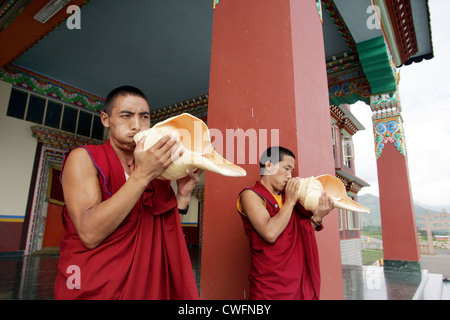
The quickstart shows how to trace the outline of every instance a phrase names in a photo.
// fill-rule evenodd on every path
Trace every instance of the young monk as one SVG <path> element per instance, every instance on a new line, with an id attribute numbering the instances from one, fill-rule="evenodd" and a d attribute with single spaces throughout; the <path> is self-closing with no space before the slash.
<path id="1" fill-rule="evenodd" d="M 249 273 L 250 287 L 249 298 L 260 300 L 275 300 L 279 299 L 290 300 L 296 299 L 307 300 L 318 300 L 320 295 L 320 274 L 317 248 L 314 231 L 323 230 L 322 219 L 333 209 L 333 201 L 324 191 L 321 195 L 318 208 L 313 212 L 306 211 L 298 200 L 297 192 L 300 185 L 300 178 L 292 178 L 292 173 L 295 167 L 295 155 L 289 150 L 282 147 L 271 147 L 262 154 L 260 162 L 261 172 L 261 180 L 257 181 L 254 187 L 245 189 L 239 194 L 237 206 L 243 220 L 245 231 L 249 239 L 251 250 L 251 265 Z"/>
<path id="2" fill-rule="evenodd" d="M 136 144 L 133 140 L 135 133 L 150 128 L 150 109 L 145 95 L 137 88 L 125 86 L 113 90 L 106 99 L 101 118 L 103 125 L 109 129 L 109 140 L 101 146 L 90 145 L 76 148 L 65 158 L 61 178 L 66 206 L 63 213 L 63 220 L 66 231 L 60 246 L 59 272 L 55 284 L 55 299 L 199 299 L 191 264 L 180 223 L 179 210 L 185 209 L 188 205 L 191 193 L 199 180 L 200 171 L 195 173 L 188 172 L 188 176 L 178 181 L 178 191 L 176 196 L 169 181 L 156 179 L 182 152 L 179 141 L 167 136 L 162 138 L 149 150 L 143 151 L 144 138 Z"/>

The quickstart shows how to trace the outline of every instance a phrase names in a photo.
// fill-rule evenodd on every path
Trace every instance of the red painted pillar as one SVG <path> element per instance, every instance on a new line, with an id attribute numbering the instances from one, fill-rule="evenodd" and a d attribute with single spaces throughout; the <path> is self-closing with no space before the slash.
<path id="1" fill-rule="evenodd" d="M 250 260 L 248 241 L 244 231 L 241 219 L 236 210 L 237 195 L 245 187 L 251 186 L 260 178 L 258 165 L 256 161 L 267 146 L 263 144 L 266 138 L 270 146 L 271 134 L 280 138 L 272 143 L 290 148 L 296 155 L 296 173 L 303 177 L 327 173 L 334 174 L 334 168 L 330 127 L 329 105 L 322 28 L 315 1 L 281 0 L 225 0 L 219 2 L 214 11 L 208 118 L 208 127 L 215 129 L 215 149 L 223 141 L 222 149 L 228 159 L 244 167 L 248 174 L 246 178 L 230 178 L 206 173 L 205 186 L 204 219 L 201 274 L 201 290 L 200 295 L 202 299 L 248 299 L 248 271 Z M 343 291 L 337 211 L 326 218 L 326 229 L 317 234 L 322 278 L 321 299 L 343 299 Z M 245 146 L 239 145 L 230 133 L 239 128 L 246 135 Z M 245 164 L 236 160 L 245 155 Z M 236 156 L 231 159 L 230 151 Z"/>
<path id="2" fill-rule="evenodd" d="M 390 269 L 411 272 L 420 272 L 420 257 L 414 208 L 410 186 L 408 162 L 404 137 L 403 122 L 400 114 L 401 109 L 398 91 L 382 95 L 372 96 L 371 101 L 371 107 L 374 112 L 373 120 L 377 162 L 378 177 L 380 197 L 380 208 L 382 228 L 385 269 Z"/>

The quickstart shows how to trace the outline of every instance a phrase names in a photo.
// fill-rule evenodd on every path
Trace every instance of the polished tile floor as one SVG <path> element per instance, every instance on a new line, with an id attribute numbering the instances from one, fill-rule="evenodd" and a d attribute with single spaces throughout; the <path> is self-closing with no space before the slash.
<path id="1" fill-rule="evenodd" d="M 59 253 L 46 253 L 37 255 L 25 256 L 16 254 L 12 255 L 4 255 L 0 256 L 0 300 L 54 300 L 54 284 L 57 274 L 57 270 L 59 257 Z M 198 289 L 200 288 L 200 273 L 201 257 L 200 250 L 195 247 L 191 247 L 189 252 Z"/>
<path id="2" fill-rule="evenodd" d="M 421 282 L 421 275 L 402 272 L 385 272 L 382 267 L 374 266 L 366 266 L 344 265 L 343 268 L 344 295 L 346 300 L 412 300 Z"/>
<path id="3" fill-rule="evenodd" d="M 0 300 L 54 300 L 53 287 L 57 272 L 57 267 L 59 255 L 55 252 L 29 256 L 17 255 L 0 255 Z M 344 296 L 346 300 L 412 300 L 420 284 L 420 276 L 404 273 L 384 272 L 382 267 L 368 266 L 355 266 L 343 265 Z M 198 288 L 200 287 L 200 267 L 201 251 L 194 247 L 189 249 L 194 272 Z M 450 298 L 450 283 L 446 282 L 443 287 L 442 298 L 446 300 Z"/>
<path id="4" fill-rule="evenodd" d="M 450 277 L 450 250 L 441 250 L 435 249 L 435 255 L 422 255 L 420 263 L 422 270 L 422 275 L 400 272 L 389 272 L 378 266 L 365 266 L 343 265 L 343 272 L 344 294 L 346 300 L 410 300 L 414 298 L 419 299 L 435 299 L 450 300 L 450 282 L 442 282 L 442 276 Z M 424 280 L 422 283 L 422 276 Z"/>
<path id="5" fill-rule="evenodd" d="M 5 300 L 43 300 L 54 299 L 53 290 L 53 286 L 57 273 L 57 269 L 59 254 L 46 254 L 42 255 L 25 256 L 21 255 L 3 256 L 0 257 L 0 299 Z"/>

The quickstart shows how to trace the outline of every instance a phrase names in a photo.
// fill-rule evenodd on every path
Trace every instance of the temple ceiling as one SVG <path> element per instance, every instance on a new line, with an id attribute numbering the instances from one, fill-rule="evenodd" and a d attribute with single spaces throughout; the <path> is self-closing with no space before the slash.
<path id="1" fill-rule="evenodd" d="M 81 7 L 81 29 L 69 30 L 64 20 L 68 15 L 63 10 L 45 24 L 32 20 L 33 15 L 46 4 L 48 0 L 29 1 L 25 0 L 9 0 L 0 5 L 0 46 L 16 49 L 0 52 L 0 79 L 17 84 L 18 80 L 41 93 L 63 91 L 70 97 L 72 93 L 88 97 L 89 103 L 85 106 L 92 109 L 113 88 L 123 84 L 139 86 L 148 96 L 153 110 L 191 98 L 205 95 L 209 88 L 209 77 L 213 8 L 212 1 L 184 0 L 136 0 L 125 5 L 123 1 L 112 0 L 71 1 Z M 361 100 L 367 102 L 371 94 L 395 90 L 396 80 L 395 67 L 433 57 L 427 0 L 377 0 L 373 2 L 379 7 L 383 27 L 374 27 L 372 5 L 371 0 L 322 0 L 324 38 L 330 97 L 331 104 L 352 103 Z"/>

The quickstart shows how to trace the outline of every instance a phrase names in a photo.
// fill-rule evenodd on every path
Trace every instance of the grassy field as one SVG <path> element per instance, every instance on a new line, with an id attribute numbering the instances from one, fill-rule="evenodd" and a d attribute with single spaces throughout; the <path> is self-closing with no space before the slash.
<path id="1" fill-rule="evenodd" d="M 379 259 L 383 258 L 383 251 L 379 250 L 363 250 L 362 253 L 363 265 L 373 265 L 375 261 L 379 260 Z"/>

